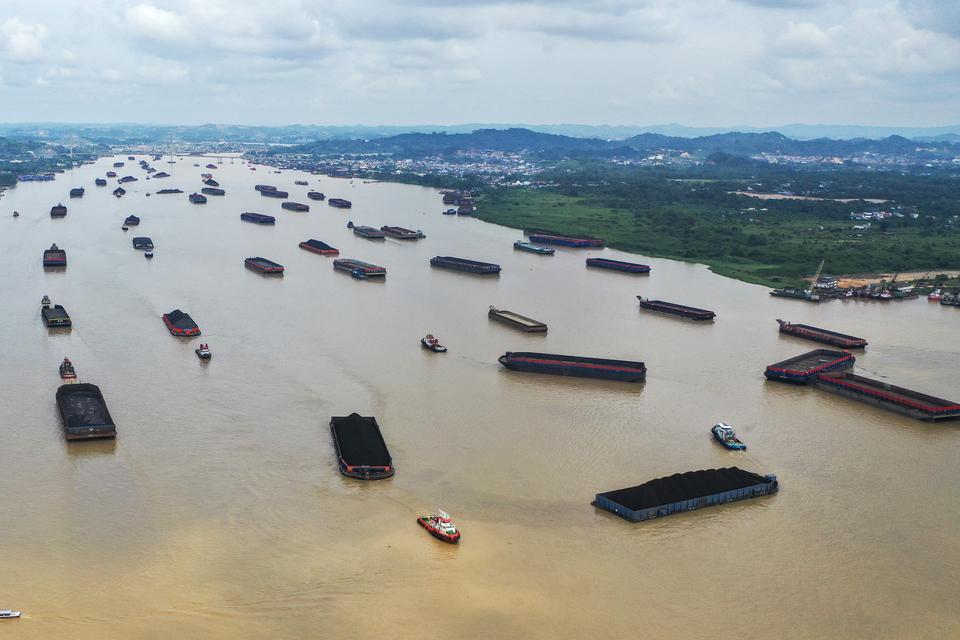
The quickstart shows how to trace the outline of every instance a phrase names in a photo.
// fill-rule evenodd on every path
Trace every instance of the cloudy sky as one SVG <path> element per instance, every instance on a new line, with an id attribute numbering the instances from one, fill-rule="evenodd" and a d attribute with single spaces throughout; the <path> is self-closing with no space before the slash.
<path id="1" fill-rule="evenodd" d="M 26 121 L 290 124 L 396 124 L 489 122 L 644 124 L 675 122 L 698 126 L 773 125 L 791 122 L 888 125 L 942 125 L 960 122 L 960 0 L 163 0 L 0 0 L 0 122 Z"/>

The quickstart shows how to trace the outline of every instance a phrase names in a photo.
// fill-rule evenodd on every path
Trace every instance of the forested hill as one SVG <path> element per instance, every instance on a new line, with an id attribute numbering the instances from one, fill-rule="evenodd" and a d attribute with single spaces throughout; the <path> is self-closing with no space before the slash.
<path id="1" fill-rule="evenodd" d="M 433 155 L 448 155 L 472 151 L 493 151 L 553 156 L 588 157 L 641 156 L 662 151 L 673 151 L 705 156 L 717 152 L 745 156 L 764 154 L 806 156 L 845 157 L 868 153 L 884 156 L 910 157 L 917 159 L 955 157 L 960 155 L 960 143 L 947 140 L 935 142 L 917 142 L 901 136 L 890 136 L 881 140 L 865 139 L 837 140 L 825 138 L 813 140 L 795 140 L 776 132 L 756 133 L 727 133 L 691 138 L 675 137 L 652 133 L 645 133 L 622 140 L 605 140 L 597 138 L 583 138 L 537 132 L 522 128 L 505 129 L 482 129 L 467 133 L 409 133 L 373 139 L 325 140 L 277 150 L 278 153 L 307 153 L 319 155 L 346 154 L 386 154 L 414 157 Z"/>

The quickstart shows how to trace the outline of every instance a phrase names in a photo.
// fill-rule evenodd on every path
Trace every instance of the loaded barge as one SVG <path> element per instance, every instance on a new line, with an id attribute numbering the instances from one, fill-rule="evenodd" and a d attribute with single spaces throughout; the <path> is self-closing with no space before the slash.
<path id="1" fill-rule="evenodd" d="M 500 265 L 496 264 L 470 260 L 451 256 L 436 256 L 430 260 L 431 266 L 466 272 L 481 275 L 491 275 L 499 273 L 501 269 Z"/>
<path id="2" fill-rule="evenodd" d="M 61 415 L 66 440 L 72 440 L 103 438 L 112 438 L 116 436 L 116 428 L 99 387 L 90 383 L 64 384 L 56 390 L 56 402 Z"/>
<path id="3" fill-rule="evenodd" d="M 200 329 L 189 314 L 185 313 L 178 309 L 176 309 L 162 316 L 163 321 L 171 334 L 177 337 L 192 337 L 201 335 Z"/>
<path id="4" fill-rule="evenodd" d="M 334 269 L 341 270 L 349 272 L 352 276 L 359 279 L 376 278 L 385 278 L 387 272 L 386 268 L 357 260 L 351 259 L 338 259 L 333 261 Z"/>
<path id="5" fill-rule="evenodd" d="M 647 265 L 622 261 L 603 258 L 589 258 L 585 260 L 587 266 L 594 267 L 623 272 L 637 274 L 648 274 L 652 268 Z"/>
<path id="6" fill-rule="evenodd" d="M 308 212 L 310 208 L 308 205 L 292 201 L 286 201 L 281 204 L 281 207 L 284 209 L 300 212 Z"/>
<path id="7" fill-rule="evenodd" d="M 817 374 L 815 381 L 816 386 L 840 395 L 923 420 L 932 421 L 960 418 L 960 403 L 932 396 L 908 389 L 854 374 L 850 372 Z"/>
<path id="8" fill-rule="evenodd" d="M 341 208 L 351 208 L 353 204 L 349 201 L 341 198 L 331 198 L 327 200 L 329 205 L 334 207 Z"/>
<path id="9" fill-rule="evenodd" d="M 250 269 L 268 275 L 282 275 L 284 271 L 284 267 L 280 264 L 262 257 L 256 257 L 245 258 L 245 266 Z"/>
<path id="10" fill-rule="evenodd" d="M 330 423 L 331 432 L 336 450 L 340 472 L 347 477 L 366 480 L 384 479 L 393 476 L 395 472 L 390 455 L 375 417 L 364 417 L 353 413 L 345 417 L 332 417 Z"/>
<path id="11" fill-rule="evenodd" d="M 578 248 L 593 247 L 599 247 L 603 246 L 603 241 L 598 239 L 569 237 L 549 234 L 529 233 L 528 236 L 531 243 L 558 245 Z"/>
<path id="12" fill-rule="evenodd" d="M 51 247 L 43 252 L 43 267 L 66 267 L 67 263 L 66 254 L 64 250 L 58 248 L 57 244 L 52 244 Z"/>
<path id="13" fill-rule="evenodd" d="M 298 247 L 321 255 L 339 255 L 339 250 L 321 241 L 314 239 L 310 239 L 299 243 Z"/>
<path id="14" fill-rule="evenodd" d="M 864 348 L 868 344 L 865 339 L 824 329 L 803 324 L 796 324 L 778 319 L 780 333 L 791 335 L 819 342 L 846 349 L 857 348 Z"/>
<path id="15" fill-rule="evenodd" d="M 284 199 L 289 197 L 289 193 L 285 191 L 281 191 L 276 189 L 261 189 L 260 192 L 261 196 L 276 198 Z"/>
<path id="16" fill-rule="evenodd" d="M 307 192 L 307 197 L 312 200 L 316 200 L 321 201 L 325 199 L 325 194 L 321 192 L 311 191 Z"/>
<path id="17" fill-rule="evenodd" d="M 71 327 L 73 322 L 63 306 L 58 304 L 51 306 L 44 306 L 41 310 L 42 319 L 48 328 Z"/>
<path id="18" fill-rule="evenodd" d="M 275 217 L 263 214 L 248 212 L 240 213 L 240 219 L 246 221 L 264 225 L 275 225 Z"/>
<path id="19" fill-rule="evenodd" d="M 221 188 L 213 187 L 203 187 L 200 191 L 204 194 L 216 196 L 225 196 L 225 190 Z"/>
<path id="20" fill-rule="evenodd" d="M 83 187 L 77 187 L 70 190 L 69 195 L 71 198 L 82 197 L 84 196 L 85 190 Z"/>
<path id="21" fill-rule="evenodd" d="M 386 235 L 383 231 L 369 226 L 361 225 L 359 226 L 352 226 L 353 234 L 371 240 L 385 240 Z"/>
<path id="22" fill-rule="evenodd" d="M 817 349 L 768 366 L 765 371 L 766 379 L 804 384 L 814 381 L 818 374 L 838 371 L 852 367 L 855 362 L 855 358 L 852 354 L 842 351 L 823 349 Z"/>
<path id="23" fill-rule="evenodd" d="M 547 332 L 548 328 L 546 324 L 507 310 L 498 309 L 491 305 L 489 308 L 488 317 L 504 323 L 527 332 Z"/>
<path id="24" fill-rule="evenodd" d="M 660 478 L 632 487 L 597 494 L 592 504 L 597 507 L 611 512 L 631 522 L 638 522 L 710 506 L 776 493 L 779 487 L 776 475 L 761 475 L 734 467 L 686 472 Z"/>
<path id="25" fill-rule="evenodd" d="M 390 226 L 383 226 L 379 229 L 385 234 L 393 238 L 404 240 L 415 240 L 426 237 L 421 230 L 416 230 L 416 231 L 400 227 Z"/>
<path id="26" fill-rule="evenodd" d="M 698 321 L 706 321 L 713 320 L 716 314 L 712 311 L 656 300 L 652 300 L 638 296 L 640 308 L 655 311 L 670 314 Z"/>
<path id="27" fill-rule="evenodd" d="M 563 355 L 526 352 L 507 352 L 497 360 L 508 369 L 526 372 L 603 379 L 630 382 L 645 382 L 646 368 L 644 362 Z"/>
<path id="28" fill-rule="evenodd" d="M 58 205 L 53 206 L 50 211 L 51 218 L 59 218 L 63 217 L 67 215 L 67 207 L 61 203 L 58 203 Z"/>
<path id="29" fill-rule="evenodd" d="M 515 250 L 520 250 L 538 254 L 541 255 L 554 255 L 556 251 L 552 248 L 527 242 L 517 241 L 513 245 Z"/>
<path id="30" fill-rule="evenodd" d="M 206 196 L 197 193 L 193 193 L 188 196 L 190 202 L 194 204 L 204 204 L 208 202 Z"/>

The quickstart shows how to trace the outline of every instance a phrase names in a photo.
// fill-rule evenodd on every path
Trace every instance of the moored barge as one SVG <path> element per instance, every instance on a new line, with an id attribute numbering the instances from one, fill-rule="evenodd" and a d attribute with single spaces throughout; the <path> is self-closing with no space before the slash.
<path id="1" fill-rule="evenodd" d="M 268 189 L 261 189 L 260 192 L 261 196 L 282 199 L 289 197 L 289 193 L 285 191 L 274 189 L 266 190 Z"/>
<path id="2" fill-rule="evenodd" d="M 354 234 L 361 237 L 373 240 L 381 240 L 385 239 L 386 235 L 383 231 L 369 226 L 361 225 L 359 226 L 353 226 L 352 229 Z"/>
<path id="3" fill-rule="evenodd" d="M 507 352 L 497 360 L 508 369 L 526 372 L 612 380 L 637 383 L 645 381 L 646 369 L 644 362 L 607 359 L 589 357 L 525 352 Z"/>
<path id="4" fill-rule="evenodd" d="M 99 387 L 89 383 L 64 384 L 56 390 L 56 401 L 61 417 L 66 439 L 73 440 L 104 438 L 112 438 L 116 436 L 116 428 Z"/>
<path id="5" fill-rule="evenodd" d="M 818 303 L 822 300 L 819 295 L 814 293 L 810 290 L 805 290 L 793 288 L 780 288 L 778 289 L 774 289 L 769 292 L 771 296 L 798 299 L 810 302 Z"/>
<path id="6" fill-rule="evenodd" d="M 204 194 L 217 196 L 221 196 L 225 195 L 225 190 L 220 188 L 212 187 L 205 187 L 200 190 Z"/>
<path id="7" fill-rule="evenodd" d="M 762 475 L 733 467 L 692 471 L 660 478 L 632 487 L 597 494 L 592 504 L 632 522 L 638 522 L 682 512 L 776 493 L 779 487 L 776 475 Z"/>
<path id="8" fill-rule="evenodd" d="M 204 179 L 203 182 L 204 184 L 210 187 L 220 187 L 220 183 L 211 177 Z"/>
<path id="9" fill-rule="evenodd" d="M 67 260 L 65 251 L 59 248 L 56 244 L 52 244 L 51 247 L 43 252 L 43 261 L 42 263 L 44 267 L 67 267 Z"/>
<path id="10" fill-rule="evenodd" d="M 276 220 L 275 217 L 263 214 L 248 212 L 240 213 L 240 219 L 246 221 L 264 225 L 274 225 Z"/>
<path id="11" fill-rule="evenodd" d="M 69 195 L 72 198 L 83 197 L 86 190 L 82 187 L 77 187 L 70 190 Z"/>
<path id="12" fill-rule="evenodd" d="M 936 397 L 880 381 L 853 374 L 852 372 L 817 374 L 815 381 L 816 386 L 840 395 L 923 420 L 932 421 L 960 418 L 960 403 Z"/>
<path id="13" fill-rule="evenodd" d="M 864 348 L 868 344 L 865 339 L 803 324 L 796 324 L 778 319 L 780 333 L 796 336 L 846 349 L 857 348 Z"/>
<path id="14" fill-rule="evenodd" d="M 310 191 L 307 193 L 307 197 L 312 200 L 322 201 L 326 198 L 325 194 L 321 192 Z"/>
<path id="15" fill-rule="evenodd" d="M 706 321 L 713 320 L 716 314 L 713 311 L 686 306 L 637 296 L 641 308 L 649 310 L 678 316 L 698 321 Z"/>
<path id="16" fill-rule="evenodd" d="M 331 246 L 324 242 L 314 239 L 310 239 L 299 243 L 298 247 L 321 255 L 339 255 L 339 250 Z"/>
<path id="17" fill-rule="evenodd" d="M 814 380 L 818 374 L 838 371 L 852 367 L 855 362 L 855 358 L 852 354 L 842 351 L 823 349 L 817 349 L 768 366 L 765 371 L 766 379 L 805 384 Z"/>
<path id="18" fill-rule="evenodd" d="M 193 193 L 188 196 L 190 202 L 194 204 L 204 204 L 208 202 L 206 196 L 197 193 Z"/>
<path id="19" fill-rule="evenodd" d="M 582 238 L 536 233 L 527 234 L 531 243 L 548 244 L 565 246 L 578 248 L 603 246 L 603 241 L 598 239 L 588 238 Z"/>
<path id="20" fill-rule="evenodd" d="M 646 274 L 650 272 L 651 267 L 647 265 L 603 258 L 589 258 L 585 260 L 587 266 L 636 274 Z"/>
<path id="21" fill-rule="evenodd" d="M 273 275 L 282 275 L 284 271 L 284 267 L 280 264 L 262 257 L 256 256 L 258 257 L 250 257 L 245 259 L 245 266 L 250 269 L 264 274 Z"/>
<path id="22" fill-rule="evenodd" d="M 331 432 L 337 455 L 339 470 L 345 476 L 357 479 L 368 480 L 386 479 L 394 475 L 395 471 L 389 451 L 386 445 L 378 424 L 374 417 L 364 417 L 353 413 L 345 417 L 332 417 L 330 423 Z"/>
<path id="23" fill-rule="evenodd" d="M 489 263 L 448 256 L 436 256 L 429 261 L 432 266 L 481 275 L 492 275 L 497 274 L 502 270 L 499 264 Z"/>
<path id="24" fill-rule="evenodd" d="M 385 278 L 387 272 L 386 268 L 357 260 L 351 259 L 338 259 L 333 261 L 333 265 L 334 269 L 341 270 L 349 272 L 352 276 L 359 279 L 374 278 Z"/>
<path id="25" fill-rule="evenodd" d="M 352 208 L 352 203 L 348 200 L 340 198 L 331 198 L 327 200 L 328 205 L 338 208 Z"/>
<path id="26" fill-rule="evenodd" d="M 513 327 L 518 328 L 526 332 L 547 332 L 548 328 L 546 324 L 507 310 L 497 308 L 491 305 L 488 312 L 488 317 Z"/>
<path id="27" fill-rule="evenodd" d="M 46 306 L 41 309 L 41 315 L 45 325 L 49 328 L 68 327 L 72 327 L 72 321 L 69 315 L 63 306 L 58 305 Z"/>
<path id="28" fill-rule="evenodd" d="M 400 227 L 392 226 L 383 226 L 379 229 L 385 234 L 393 238 L 404 240 L 416 240 L 425 237 L 421 230 L 416 230 L 416 231 Z"/>
<path id="29" fill-rule="evenodd" d="M 192 337 L 201 335 L 200 329 L 190 315 L 178 309 L 176 309 L 166 314 L 163 314 L 162 319 L 171 334 L 178 337 Z"/>
<path id="30" fill-rule="evenodd" d="M 99 187 L 103 186 L 107 186 L 107 180 L 104 178 L 96 178 L 95 181 L 95 185 Z"/>
<path id="31" fill-rule="evenodd" d="M 552 248 L 523 241 L 516 241 L 513 246 L 515 250 L 520 250 L 541 255 L 554 255 L 556 251 Z"/>
<path id="32" fill-rule="evenodd" d="M 270 185 L 258 184 L 254 186 L 255 190 L 260 192 L 267 191 L 276 191 L 277 187 Z"/>
<path id="33" fill-rule="evenodd" d="M 51 218 L 58 218 L 63 217 L 67 215 L 67 207 L 61 203 L 58 203 L 58 205 L 53 206 L 50 211 Z"/>
<path id="34" fill-rule="evenodd" d="M 286 201 L 281 204 L 281 207 L 284 209 L 300 212 L 308 212 L 310 208 L 309 205 L 291 201 Z"/>

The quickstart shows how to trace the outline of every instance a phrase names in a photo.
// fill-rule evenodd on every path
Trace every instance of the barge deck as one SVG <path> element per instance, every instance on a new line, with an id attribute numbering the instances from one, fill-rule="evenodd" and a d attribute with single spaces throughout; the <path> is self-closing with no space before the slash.
<path id="1" fill-rule="evenodd" d="M 61 417 L 66 439 L 71 440 L 102 438 L 112 438 L 116 436 L 116 428 L 99 387 L 90 383 L 64 384 L 56 390 L 56 401 Z"/>

